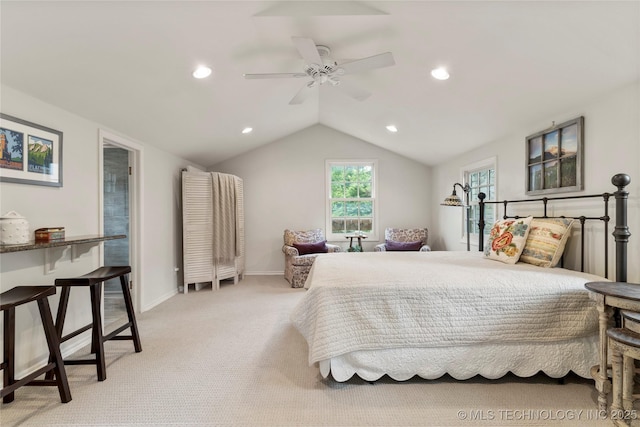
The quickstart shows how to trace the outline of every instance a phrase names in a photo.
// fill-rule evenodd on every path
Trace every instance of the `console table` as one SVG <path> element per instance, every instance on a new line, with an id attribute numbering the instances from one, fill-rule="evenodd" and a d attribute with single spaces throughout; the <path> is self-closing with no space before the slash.
<path id="1" fill-rule="evenodd" d="M 85 236 L 66 237 L 66 239 L 43 243 L 30 242 L 22 244 L 4 245 L 0 245 L 0 254 L 27 251 L 40 249 L 44 249 L 44 262 L 45 274 L 49 274 L 55 270 L 55 264 L 61 255 L 63 250 L 67 247 L 71 246 L 71 258 L 72 262 L 82 253 L 88 251 L 91 247 L 95 246 L 104 241 L 126 238 L 126 235 L 112 235 L 108 236 L 102 235 L 83 235 Z M 83 252 L 79 252 L 79 246 L 86 248 Z M 55 252 L 58 247 L 58 253 Z"/>

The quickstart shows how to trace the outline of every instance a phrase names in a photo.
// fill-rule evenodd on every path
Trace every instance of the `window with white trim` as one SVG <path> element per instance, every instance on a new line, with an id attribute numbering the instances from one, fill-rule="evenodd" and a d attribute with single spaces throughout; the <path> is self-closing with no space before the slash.
<path id="1" fill-rule="evenodd" d="M 373 240 L 378 240 L 375 232 L 377 211 L 376 200 L 376 182 L 377 160 L 327 160 L 326 165 L 327 204 L 326 211 L 326 231 L 328 240 L 344 240 L 345 236 L 358 232 L 362 232 Z"/>
<path id="2" fill-rule="evenodd" d="M 463 172 L 464 176 L 464 182 L 469 185 L 469 202 L 470 206 L 469 219 L 469 229 L 471 240 L 477 244 L 479 231 L 479 219 L 480 219 L 478 194 L 482 192 L 486 194 L 485 200 L 496 200 L 497 195 L 496 186 L 497 181 L 496 168 L 496 161 L 494 157 L 465 167 Z M 488 236 L 492 225 L 496 219 L 496 205 L 492 204 L 485 204 L 485 223 L 484 234 Z"/>

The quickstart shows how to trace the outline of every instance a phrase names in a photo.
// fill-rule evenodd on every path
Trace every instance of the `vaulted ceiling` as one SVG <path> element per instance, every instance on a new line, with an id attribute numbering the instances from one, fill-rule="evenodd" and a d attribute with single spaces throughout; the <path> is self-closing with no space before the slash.
<path id="1" fill-rule="evenodd" d="M 640 78 L 640 1 L 584 1 L 467 1 L 300 1 L 4 1 L 0 2 L 1 35 L 1 83 L 102 124 L 129 137 L 153 145 L 206 167 L 318 123 L 430 165 L 438 164 L 458 154 L 509 134 L 512 130 L 563 112 Z M 328 83 L 315 88 L 302 104 L 290 106 L 289 101 L 310 78 L 246 80 L 243 73 L 301 73 L 306 65 L 292 42 L 292 36 L 311 38 L 316 44 L 328 46 L 338 63 L 391 51 L 396 62 L 393 66 L 342 76 L 342 81 L 372 92 L 365 101 L 357 101 Z M 201 63 L 214 69 L 212 76 L 198 81 L 190 74 Z M 431 69 L 446 66 L 452 78 L 443 82 L 430 77 Z M 391 133 L 384 126 L 394 124 L 399 132 Z M 244 127 L 253 127 L 253 133 L 241 134 Z"/>

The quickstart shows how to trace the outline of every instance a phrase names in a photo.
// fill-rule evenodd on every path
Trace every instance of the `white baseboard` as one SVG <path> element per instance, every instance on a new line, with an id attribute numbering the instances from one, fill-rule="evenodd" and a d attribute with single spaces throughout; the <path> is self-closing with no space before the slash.
<path id="1" fill-rule="evenodd" d="M 248 275 L 252 276 L 259 275 L 266 275 L 270 276 L 275 275 L 279 275 L 284 276 L 284 271 L 246 271 L 245 274 Z"/>
<path id="2" fill-rule="evenodd" d="M 79 335 L 82 338 L 74 337 L 73 340 L 73 345 L 65 346 L 63 342 L 61 345 L 61 353 L 64 360 L 78 351 L 82 348 L 89 345 L 91 342 L 91 329 Z"/>
<path id="3" fill-rule="evenodd" d="M 157 298 L 153 301 L 141 307 L 141 312 L 144 312 L 151 309 L 160 304 L 164 302 L 177 294 L 178 294 L 178 289 L 175 289 Z"/>
<path id="4" fill-rule="evenodd" d="M 73 344 L 69 345 L 61 344 L 61 352 L 63 359 L 66 359 L 84 347 L 91 343 L 91 331 L 89 330 L 78 336 L 73 338 Z M 49 355 L 48 353 L 41 358 L 29 366 L 19 371 L 14 374 L 15 378 L 22 378 L 47 364 Z"/>

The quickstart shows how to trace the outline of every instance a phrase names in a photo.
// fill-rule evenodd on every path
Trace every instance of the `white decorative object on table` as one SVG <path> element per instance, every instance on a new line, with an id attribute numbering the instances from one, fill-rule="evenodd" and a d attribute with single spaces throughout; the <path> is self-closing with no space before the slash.
<path id="1" fill-rule="evenodd" d="M 29 226 L 28 221 L 21 215 L 14 211 L 10 211 L 0 218 L 0 244 L 6 245 L 13 244 L 22 244 L 30 242 Z"/>

